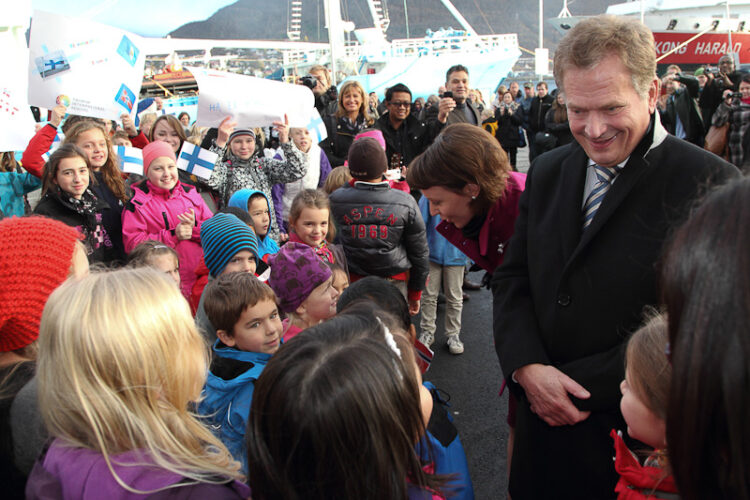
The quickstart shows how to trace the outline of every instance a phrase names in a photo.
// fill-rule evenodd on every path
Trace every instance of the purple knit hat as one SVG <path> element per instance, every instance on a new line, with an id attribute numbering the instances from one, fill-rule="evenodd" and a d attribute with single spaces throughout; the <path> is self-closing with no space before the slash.
<path id="1" fill-rule="evenodd" d="M 277 254 L 268 257 L 268 263 L 271 268 L 268 284 L 276 294 L 279 300 L 281 309 L 287 313 L 295 311 L 307 298 L 313 290 L 332 276 L 332 271 L 317 255 L 313 248 L 305 244 L 294 242 L 287 242 Z"/>

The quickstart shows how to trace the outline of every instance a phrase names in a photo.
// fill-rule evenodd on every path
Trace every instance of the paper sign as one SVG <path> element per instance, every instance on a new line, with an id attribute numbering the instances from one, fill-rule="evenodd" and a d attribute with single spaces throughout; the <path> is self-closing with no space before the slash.
<path id="1" fill-rule="evenodd" d="M 201 148 L 189 142 L 185 141 L 180 151 L 177 162 L 177 167 L 187 172 L 207 180 L 211 177 L 218 154 L 212 152 Z"/>
<path id="2" fill-rule="evenodd" d="M 116 151 L 119 163 L 120 170 L 126 173 L 131 173 L 143 175 L 143 163 L 142 150 L 134 147 L 120 146 L 116 146 Z"/>
<path id="3" fill-rule="evenodd" d="M 22 8 L 18 8 L 15 16 L 5 11 L 3 6 L 4 12 L 3 18 L 0 22 L 0 48 L 0 67 L 9 69 L 0 73 L 0 151 L 20 151 L 25 149 L 35 132 L 35 122 L 27 101 L 27 89 L 28 85 L 27 74 L 24 70 L 9 70 L 13 68 L 24 68 L 28 63 L 29 58 L 25 35 L 28 28 L 30 9 L 24 17 Z M 21 24 L 6 25 L 11 22 Z M 11 13 L 15 10 L 11 8 Z"/>
<path id="4" fill-rule="evenodd" d="M 138 47 L 144 45 L 140 37 L 122 30 L 85 19 L 71 17 L 35 10 L 32 18 L 28 61 L 28 104 L 52 109 L 58 102 L 69 102 L 68 113 L 107 119 L 118 120 L 121 113 L 131 113 L 141 88 L 145 61 L 145 52 Z"/>
<path id="5" fill-rule="evenodd" d="M 191 67 L 183 68 L 191 72 L 195 78 L 199 88 L 198 111 L 197 124 L 201 126 L 218 127 L 227 116 L 232 116 L 240 127 L 260 127 L 271 126 L 274 121 L 284 121 L 284 115 L 288 115 L 290 127 L 306 127 L 310 121 L 311 113 L 314 109 L 314 97 L 310 89 L 301 85 L 296 85 L 265 79 L 230 73 Z"/>

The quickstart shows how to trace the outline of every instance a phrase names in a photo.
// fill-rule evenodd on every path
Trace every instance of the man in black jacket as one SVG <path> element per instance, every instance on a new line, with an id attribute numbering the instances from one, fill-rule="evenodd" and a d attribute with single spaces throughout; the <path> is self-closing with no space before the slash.
<path id="1" fill-rule="evenodd" d="M 514 500 L 555 498 L 596 499 L 614 498 L 618 476 L 613 465 L 612 429 L 627 431 L 620 409 L 620 383 L 624 378 L 624 349 L 629 335 L 640 326 L 644 305 L 658 305 L 655 265 L 668 232 L 682 219 L 707 186 L 740 176 L 738 170 L 713 154 L 666 133 L 655 110 L 659 89 L 652 32 L 637 20 L 600 15 L 578 23 L 556 47 L 554 76 L 566 99 L 570 127 L 576 141 L 540 156 L 531 164 L 514 231 L 503 262 L 493 276 L 495 345 L 504 375 L 518 402 L 509 491 Z"/>
<path id="2" fill-rule="evenodd" d="M 532 135 L 536 136 L 536 134 L 545 130 L 545 118 L 555 99 L 548 93 L 548 86 L 544 81 L 538 83 L 536 87 L 537 91 L 537 95 L 533 99 L 531 103 L 528 118 L 529 129 Z M 539 154 L 535 142 L 535 136 L 534 145 L 530 151 L 530 162 Z"/>
<path id="3" fill-rule="evenodd" d="M 666 110 L 661 115 L 662 121 L 667 131 L 681 139 L 685 140 L 703 148 L 705 134 L 703 120 L 700 113 L 697 100 L 700 94 L 699 80 L 694 76 L 678 73 L 665 77 L 666 84 L 675 86 L 674 91 L 667 99 Z"/>
<path id="4" fill-rule="evenodd" d="M 431 122 L 429 126 L 410 114 L 411 108 L 412 95 L 409 88 L 403 84 L 399 83 L 387 89 L 385 96 L 385 105 L 388 111 L 375 122 L 375 128 L 382 130 L 386 143 L 386 153 L 389 163 L 389 169 L 407 167 L 411 161 L 428 147 L 443 128 L 444 123 L 437 120 Z"/>

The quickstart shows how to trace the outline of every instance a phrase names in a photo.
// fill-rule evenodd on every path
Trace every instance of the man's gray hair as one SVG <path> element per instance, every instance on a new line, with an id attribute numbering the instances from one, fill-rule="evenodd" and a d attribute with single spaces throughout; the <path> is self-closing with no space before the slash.
<path id="1" fill-rule="evenodd" d="M 554 56 L 554 76 L 558 87 L 564 91 L 564 76 L 566 70 L 573 67 L 582 69 L 591 68 L 610 55 L 617 55 L 630 73 L 634 89 L 642 99 L 647 98 L 650 86 L 656 74 L 656 60 L 653 34 L 645 25 L 638 20 L 607 15 L 601 15 L 586 19 L 577 24 L 559 43 Z M 592 73 L 591 78 L 597 78 Z"/>

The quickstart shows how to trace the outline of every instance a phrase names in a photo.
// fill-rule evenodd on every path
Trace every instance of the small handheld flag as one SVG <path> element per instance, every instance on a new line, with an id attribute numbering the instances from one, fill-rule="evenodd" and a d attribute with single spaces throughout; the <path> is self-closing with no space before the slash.
<path id="1" fill-rule="evenodd" d="M 119 163 L 120 170 L 126 173 L 132 173 L 142 175 L 144 170 L 143 163 L 142 150 L 138 148 L 123 146 L 116 146 L 116 151 Z"/>
<path id="2" fill-rule="evenodd" d="M 218 154 L 212 152 L 201 148 L 189 142 L 185 141 L 180 151 L 177 162 L 177 167 L 206 180 L 210 179 Z"/>
<path id="3" fill-rule="evenodd" d="M 316 143 L 318 143 L 327 138 L 327 130 L 325 124 L 317 110 L 313 109 L 311 113 L 311 117 L 309 122 L 306 126 L 311 136 Z"/>

